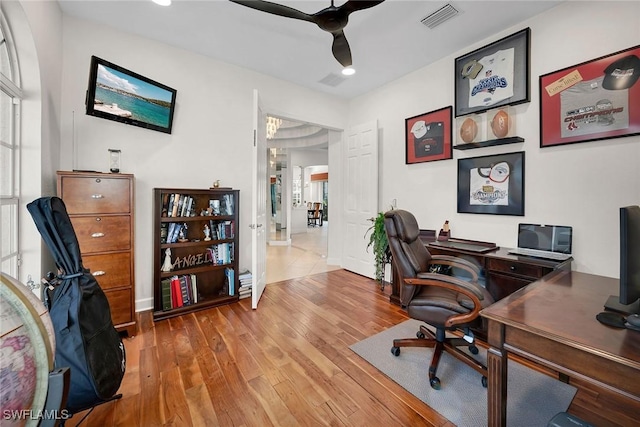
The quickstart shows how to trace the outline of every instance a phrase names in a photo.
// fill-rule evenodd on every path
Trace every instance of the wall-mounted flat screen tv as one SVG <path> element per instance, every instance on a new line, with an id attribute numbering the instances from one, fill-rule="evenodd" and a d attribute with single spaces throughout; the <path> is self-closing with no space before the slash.
<path id="1" fill-rule="evenodd" d="M 92 55 L 86 103 L 86 114 L 158 131 L 167 133 L 171 133 L 176 97 L 176 90 L 95 56 Z"/>

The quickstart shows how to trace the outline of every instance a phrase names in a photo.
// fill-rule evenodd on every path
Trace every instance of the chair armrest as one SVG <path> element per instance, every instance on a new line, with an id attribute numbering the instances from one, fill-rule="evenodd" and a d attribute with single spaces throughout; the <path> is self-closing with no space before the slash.
<path id="1" fill-rule="evenodd" d="M 451 316 L 445 321 L 445 326 L 450 327 L 454 325 L 466 323 L 477 318 L 482 307 L 482 301 L 484 297 L 481 286 L 474 282 L 469 282 L 449 276 L 437 273 L 419 273 L 416 278 L 404 278 L 405 283 L 412 285 L 425 286 L 434 286 L 447 289 L 464 295 L 472 301 L 473 305 L 473 309 L 467 313 Z"/>
<path id="2" fill-rule="evenodd" d="M 431 258 L 430 264 L 435 264 L 448 265 L 453 267 L 460 268 L 470 273 L 474 282 L 477 282 L 480 274 L 480 270 L 477 266 L 470 262 L 462 258 L 453 256 L 445 255 L 433 255 Z"/>

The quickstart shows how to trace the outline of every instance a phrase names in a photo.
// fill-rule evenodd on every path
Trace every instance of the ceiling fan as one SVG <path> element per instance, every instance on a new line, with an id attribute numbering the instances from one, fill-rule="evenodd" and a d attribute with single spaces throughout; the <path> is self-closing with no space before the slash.
<path id="1" fill-rule="evenodd" d="M 330 33 L 333 35 L 332 51 L 334 56 L 341 65 L 346 68 L 352 66 L 352 57 L 350 48 L 343 31 L 348 22 L 349 15 L 353 12 L 373 7 L 383 2 L 385 0 L 370 1 L 350 0 L 338 7 L 334 6 L 334 1 L 330 0 L 332 5 L 313 14 L 308 14 L 287 6 L 274 3 L 268 1 L 256 0 L 243 1 L 239 0 L 229 0 L 232 2 L 257 10 L 285 17 L 302 20 L 314 23 L 321 29 Z"/>

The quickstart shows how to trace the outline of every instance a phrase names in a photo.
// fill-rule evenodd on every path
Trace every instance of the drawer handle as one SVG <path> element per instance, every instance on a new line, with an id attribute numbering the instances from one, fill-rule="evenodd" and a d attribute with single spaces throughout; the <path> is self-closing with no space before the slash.
<path id="1" fill-rule="evenodd" d="M 513 266 L 513 265 L 509 267 L 511 271 L 515 271 L 516 270 L 516 266 Z"/>
<path id="2" fill-rule="evenodd" d="M 105 271 L 96 271 L 91 274 L 94 276 L 102 276 L 106 274 Z"/>
<path id="3" fill-rule="evenodd" d="M 105 234 L 101 232 L 98 232 L 91 234 L 91 237 L 94 238 L 100 238 L 105 236 Z"/>
<path id="4" fill-rule="evenodd" d="M 104 196 L 101 194 L 93 194 L 91 197 L 91 198 L 96 199 L 102 199 Z"/>

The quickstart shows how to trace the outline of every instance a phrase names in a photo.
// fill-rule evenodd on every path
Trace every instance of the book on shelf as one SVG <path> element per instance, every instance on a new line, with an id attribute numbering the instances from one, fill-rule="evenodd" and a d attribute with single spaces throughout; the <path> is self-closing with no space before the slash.
<path id="1" fill-rule="evenodd" d="M 233 269 L 231 268 L 226 268 L 225 271 L 225 275 L 227 279 L 228 289 L 228 294 L 231 296 L 235 295 L 235 273 Z"/>
<path id="2" fill-rule="evenodd" d="M 160 243 L 162 244 L 167 243 L 168 228 L 169 224 L 165 223 L 163 223 L 161 224 L 160 235 Z"/>
<path id="3" fill-rule="evenodd" d="M 171 216 L 173 217 L 177 217 L 178 215 L 178 209 L 180 197 L 180 195 L 179 193 L 175 193 L 174 196 L 174 201 L 172 209 L 172 213 Z"/>
<path id="4" fill-rule="evenodd" d="M 166 207 L 167 211 L 167 217 L 171 217 L 172 216 L 174 200 L 174 194 L 169 194 L 167 205 Z"/>
<path id="5" fill-rule="evenodd" d="M 189 276 L 184 275 L 180 275 L 182 276 L 179 276 L 180 283 L 180 287 L 183 301 L 183 306 L 186 306 L 191 305 L 191 287 L 189 282 L 188 284 L 187 277 Z"/>
<path id="6" fill-rule="evenodd" d="M 234 209 L 233 202 L 234 204 L 233 198 L 233 194 L 224 194 L 221 201 L 220 202 L 220 214 L 223 215 L 233 215 Z"/>
<path id="7" fill-rule="evenodd" d="M 172 307 L 175 308 L 183 306 L 182 294 L 180 286 L 180 282 L 179 277 L 176 275 L 171 277 L 171 289 Z"/>
<path id="8" fill-rule="evenodd" d="M 161 280 L 161 285 L 162 307 L 163 310 L 169 310 L 174 307 L 172 306 L 171 293 L 171 278 L 166 278 Z"/>
<path id="9" fill-rule="evenodd" d="M 197 277 L 194 273 L 190 275 L 191 281 L 193 304 L 198 303 L 199 297 L 198 299 L 197 282 Z"/>

